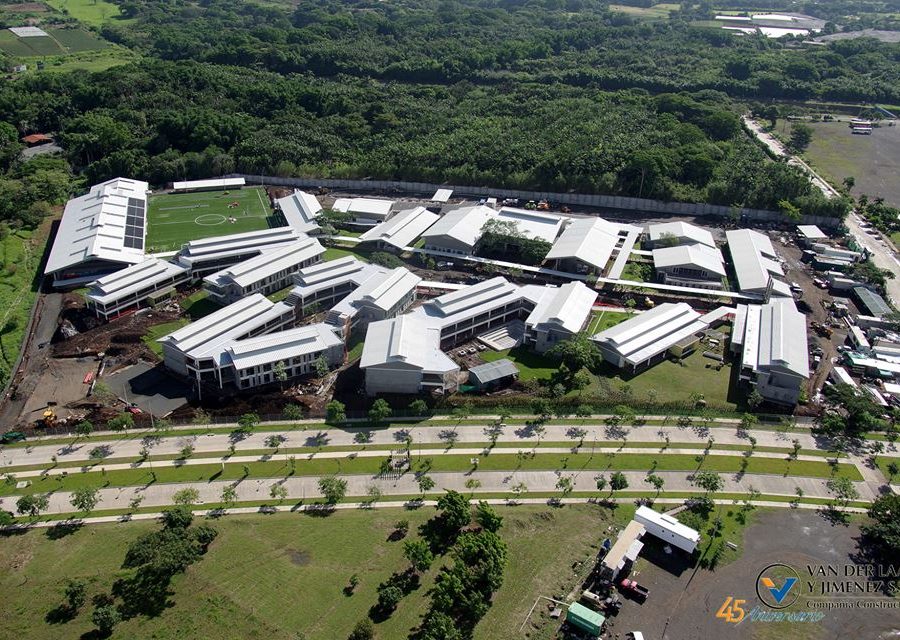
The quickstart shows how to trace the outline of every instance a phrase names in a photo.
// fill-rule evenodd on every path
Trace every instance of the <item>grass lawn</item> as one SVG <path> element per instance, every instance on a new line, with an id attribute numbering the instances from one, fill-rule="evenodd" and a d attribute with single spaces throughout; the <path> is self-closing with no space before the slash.
<path id="1" fill-rule="evenodd" d="M 57 10 L 64 11 L 74 18 L 83 23 L 93 26 L 101 26 L 108 22 L 127 23 L 132 21 L 122 17 L 120 8 L 113 3 L 106 0 L 46 0 L 48 4 Z"/>
<path id="2" fill-rule="evenodd" d="M 35 274 L 38 268 L 45 246 L 51 223 L 49 219 L 44 221 L 36 231 L 20 230 L 10 234 L 0 242 L 0 310 L 0 385 L 5 385 L 10 373 L 10 369 L 15 363 L 21 348 L 31 309 L 34 303 L 38 285 Z"/>
<path id="3" fill-rule="evenodd" d="M 598 313 L 593 314 L 586 330 L 587 334 L 591 336 L 614 326 L 632 317 L 632 314 L 620 312 L 607 311 L 603 311 Z"/>
<path id="4" fill-rule="evenodd" d="M 351 337 L 347 345 L 347 362 L 351 362 L 361 357 L 365 342 L 365 335 L 361 333 L 357 333 Z"/>
<path id="5" fill-rule="evenodd" d="M 90 72 L 99 72 L 114 67 L 137 61 L 141 58 L 139 54 L 119 45 L 114 45 L 98 50 L 84 51 L 67 55 L 44 57 L 39 58 L 45 65 L 41 72 L 66 72 L 76 70 Z M 35 69 L 37 59 L 27 61 L 30 70 Z"/>
<path id="6" fill-rule="evenodd" d="M 368 259 L 365 255 L 350 248 L 344 247 L 327 247 L 323 255 L 322 260 L 325 261 L 335 260 L 347 256 L 352 256 L 364 262 L 368 262 Z"/>
<path id="7" fill-rule="evenodd" d="M 711 407 L 733 409 L 738 406 L 734 397 L 729 392 L 730 388 L 731 366 L 726 364 L 719 372 L 711 365 L 716 361 L 703 357 L 701 349 L 684 359 L 683 366 L 669 360 L 659 363 L 635 376 L 624 375 L 621 371 L 610 368 L 608 375 L 601 377 L 595 388 L 593 384 L 589 391 L 602 391 L 606 384 L 620 389 L 626 385 L 630 387 L 633 396 L 637 401 L 648 402 L 651 395 L 651 389 L 655 395 L 654 402 L 663 403 L 688 401 L 693 392 L 702 393 Z"/>
<path id="8" fill-rule="evenodd" d="M 673 9 L 677 9 L 679 5 L 675 4 L 658 4 L 648 8 L 614 4 L 609 4 L 609 10 L 626 14 L 640 20 L 651 21 L 658 21 L 667 19 Z"/>
<path id="9" fill-rule="evenodd" d="M 187 297 L 181 302 L 181 306 L 189 315 L 192 321 L 199 319 L 222 308 L 217 302 L 209 299 L 206 291 L 201 289 Z"/>
<path id="10" fill-rule="evenodd" d="M 148 252 L 159 252 L 177 250 L 185 243 L 191 240 L 254 231 L 269 228 L 274 221 L 263 189 L 251 187 L 227 192 L 210 192 L 151 195 L 147 217 L 147 242 Z M 236 202 L 238 206 L 230 209 L 229 205 Z M 229 222 L 232 217 L 235 221 Z"/>
<path id="11" fill-rule="evenodd" d="M 417 528 L 436 512 L 430 508 L 416 510 L 339 511 L 327 517 L 290 514 L 262 516 L 229 516 L 211 523 L 220 533 L 205 557 L 173 580 L 169 607 L 157 618 L 136 617 L 119 624 L 113 637 L 142 639 L 202 638 L 288 640 L 342 640 L 375 602 L 377 584 L 408 565 L 402 555 L 403 542 L 387 540 L 399 519 L 410 520 L 410 539 L 417 539 Z M 66 580 L 79 577 L 88 582 L 88 602 L 95 594 L 108 593 L 113 580 L 124 572 L 120 568 L 128 544 L 139 536 L 160 527 L 156 523 L 136 522 L 126 525 L 89 526 L 54 540 L 43 529 L 8 537 L 0 547 L 0 583 L 5 591 L 4 615 L 0 617 L 0 636 L 25 640 L 53 637 L 78 637 L 92 629 L 89 603 L 72 621 L 52 626 L 44 617 L 62 602 Z M 614 520 L 620 526 L 633 514 L 633 507 L 623 504 L 612 516 L 609 510 L 587 505 L 557 507 L 527 506 L 497 508 L 504 521 L 500 533 L 510 552 L 503 585 L 495 596 L 493 606 L 475 630 L 476 640 L 505 640 L 522 621 L 538 595 L 569 591 L 576 582 L 571 565 L 595 557 L 603 533 Z M 405 638 L 418 623 L 428 604 L 428 595 L 441 561 L 424 575 L 419 588 L 403 599 L 392 617 L 376 626 L 378 638 Z M 342 592 L 353 572 L 359 576 L 360 583 L 352 597 Z"/>
<path id="12" fill-rule="evenodd" d="M 295 285 L 290 285 L 290 286 L 269 295 L 267 297 L 270 301 L 275 302 L 279 302 L 287 298 L 293 289 Z"/>
<path id="13" fill-rule="evenodd" d="M 106 471 L 100 476 L 101 463 L 84 472 L 29 478 L 31 485 L 21 491 L 7 483 L 0 485 L 0 495 L 20 495 L 26 493 L 45 493 L 53 491 L 71 491 L 81 488 L 141 486 L 156 483 L 204 482 L 266 478 L 273 479 L 287 477 L 290 472 L 289 462 L 280 454 L 273 461 L 224 464 L 218 462 L 185 466 L 145 467 Z M 538 453 L 522 459 L 512 449 L 503 449 L 482 457 L 478 469 L 482 471 L 559 471 L 570 473 L 581 471 L 646 471 L 653 468 L 657 471 L 695 471 L 699 469 L 725 473 L 742 471 L 742 456 L 716 455 L 700 456 L 654 452 L 645 454 L 623 453 L 595 453 L 592 457 L 589 450 L 573 454 Z M 334 473 L 377 475 L 383 457 L 295 459 L 295 476 L 318 476 Z M 787 476 L 828 478 L 832 473 L 832 465 L 824 461 L 791 461 L 779 458 L 763 458 L 749 457 L 745 472 Z M 464 472 L 472 469 L 470 456 L 446 454 L 432 457 L 431 472 Z M 850 464 L 841 463 L 836 466 L 836 474 L 855 480 L 862 479 L 856 467 Z M 530 452 L 531 447 L 524 443 L 522 449 Z"/>
<path id="14" fill-rule="evenodd" d="M 156 340 L 172 332 L 189 324 L 189 320 L 185 318 L 181 318 L 172 322 L 156 325 L 150 328 L 142 338 L 142 341 L 157 355 L 162 359 L 162 346 Z"/>
<path id="15" fill-rule="evenodd" d="M 510 350 L 496 351 L 485 351 L 480 354 L 481 358 L 487 362 L 492 362 L 500 359 L 507 358 L 512 361 L 518 366 L 521 380 L 540 379 L 549 379 L 558 368 L 558 362 L 550 358 L 537 354 L 522 346 Z"/>

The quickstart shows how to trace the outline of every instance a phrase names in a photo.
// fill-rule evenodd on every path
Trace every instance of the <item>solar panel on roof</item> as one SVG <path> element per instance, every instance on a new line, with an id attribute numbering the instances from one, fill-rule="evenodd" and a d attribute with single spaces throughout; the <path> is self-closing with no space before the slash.
<path id="1" fill-rule="evenodd" d="M 128 198 L 128 204 L 126 212 L 126 218 L 125 235 L 123 241 L 124 247 L 143 250 L 144 246 L 145 212 L 145 201 L 134 198 Z"/>

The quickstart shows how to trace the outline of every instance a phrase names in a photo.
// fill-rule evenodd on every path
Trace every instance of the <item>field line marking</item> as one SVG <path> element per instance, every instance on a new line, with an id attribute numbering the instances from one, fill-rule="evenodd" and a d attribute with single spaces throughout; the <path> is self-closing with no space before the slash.
<path id="1" fill-rule="evenodd" d="M 262 208 L 263 212 L 267 212 L 268 208 L 265 203 L 263 199 L 261 194 L 261 190 L 257 190 L 256 192 L 259 200 L 262 206 Z M 263 217 L 267 217 L 267 214 L 266 216 Z"/>

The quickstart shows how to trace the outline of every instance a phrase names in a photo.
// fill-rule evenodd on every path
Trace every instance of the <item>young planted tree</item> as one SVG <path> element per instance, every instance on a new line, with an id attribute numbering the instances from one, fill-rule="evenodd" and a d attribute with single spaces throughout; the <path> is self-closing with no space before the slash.
<path id="1" fill-rule="evenodd" d="M 561 492 L 563 498 L 567 497 L 573 490 L 573 485 L 572 478 L 568 476 L 561 476 L 558 480 L 556 484 L 556 489 Z"/>
<path id="2" fill-rule="evenodd" d="M 86 437 L 90 435 L 94 431 L 94 427 L 92 423 L 88 420 L 83 420 L 75 425 L 74 430 L 76 434 L 80 437 Z"/>
<path id="3" fill-rule="evenodd" d="M 88 487 L 81 487 L 73 491 L 70 501 L 72 506 L 86 515 L 93 511 L 99 501 L 99 489 Z"/>
<path id="4" fill-rule="evenodd" d="M 373 402 L 372 406 L 368 412 L 368 417 L 371 424 L 376 426 L 387 419 L 392 415 L 392 410 L 386 400 L 379 398 Z"/>
<path id="5" fill-rule="evenodd" d="M 664 479 L 660 476 L 656 474 L 652 473 L 645 478 L 645 482 L 647 482 L 653 486 L 656 490 L 656 494 L 659 495 L 665 483 Z"/>
<path id="6" fill-rule="evenodd" d="M 172 500 L 174 505 L 191 506 L 199 502 L 199 491 L 195 488 L 189 487 L 176 491 L 174 494 Z"/>
<path id="7" fill-rule="evenodd" d="M 229 484 L 222 489 L 220 500 L 225 509 L 230 509 L 237 503 L 237 495 L 235 485 Z"/>
<path id="8" fill-rule="evenodd" d="M 19 514 L 37 517 L 40 513 L 48 508 L 49 504 L 49 500 L 47 495 L 39 494 L 28 494 L 20 497 L 16 503 L 16 509 Z"/>
<path id="9" fill-rule="evenodd" d="M 694 475 L 694 484 L 705 490 L 706 494 L 717 492 L 722 489 L 724 485 L 724 481 L 718 473 L 710 471 L 700 471 Z"/>
<path id="10" fill-rule="evenodd" d="M 408 407 L 411 415 L 416 417 L 420 417 L 427 416 L 429 412 L 427 403 L 421 399 L 416 399 L 411 402 Z"/>
<path id="11" fill-rule="evenodd" d="M 86 584 L 83 580 L 77 579 L 70 579 L 67 584 L 64 592 L 66 600 L 66 606 L 73 615 L 83 606 L 86 600 Z"/>
<path id="12" fill-rule="evenodd" d="M 842 476 L 830 478 L 825 485 L 835 498 L 837 504 L 838 504 L 845 509 L 850 502 L 859 498 L 859 493 L 851 480 Z"/>
<path id="13" fill-rule="evenodd" d="M 303 412 L 300 406 L 291 403 L 285 405 L 282 411 L 282 415 L 285 419 L 290 420 L 301 420 L 303 417 Z"/>
<path id="14" fill-rule="evenodd" d="M 281 503 L 288 497 L 288 492 L 286 487 L 281 483 L 275 483 L 270 486 L 270 490 L 269 492 L 270 498 L 277 500 Z"/>
<path id="15" fill-rule="evenodd" d="M 336 400 L 333 400 L 326 404 L 326 422 L 329 424 L 338 424 L 343 423 L 346 419 L 346 408 L 344 404 Z"/>
<path id="16" fill-rule="evenodd" d="M 327 504 L 335 504 L 340 501 L 345 497 L 348 485 L 346 480 L 333 476 L 327 476 L 319 479 L 318 484 L 319 489 L 325 499 Z"/>
<path id="17" fill-rule="evenodd" d="M 614 492 L 626 489 L 629 485 L 627 479 L 621 471 L 615 471 L 610 478 L 609 485 L 611 490 L 610 495 Z"/>
<path id="18" fill-rule="evenodd" d="M 430 491 L 434 488 L 435 484 L 434 480 L 429 476 L 422 474 L 417 479 L 417 483 L 420 491 L 423 497 L 426 493 Z"/>
<path id="19" fill-rule="evenodd" d="M 244 414 L 239 417 L 238 422 L 239 431 L 242 433 L 247 433 L 251 432 L 253 428 L 259 424 L 260 420 L 259 416 L 255 413 L 250 412 Z"/>
<path id="20" fill-rule="evenodd" d="M 496 533 L 501 528 L 503 518 L 497 514 L 496 510 L 485 501 L 480 501 L 476 509 L 475 516 L 476 522 L 485 530 Z"/>

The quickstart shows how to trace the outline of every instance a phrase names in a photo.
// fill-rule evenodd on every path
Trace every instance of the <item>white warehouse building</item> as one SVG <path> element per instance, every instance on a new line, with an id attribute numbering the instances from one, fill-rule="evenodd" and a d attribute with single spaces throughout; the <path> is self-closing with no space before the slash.
<path id="1" fill-rule="evenodd" d="M 191 270 L 192 278 L 196 279 L 223 269 L 285 245 L 294 243 L 306 236 L 291 227 L 287 226 L 230 235 L 193 240 L 184 245 L 176 258 L 179 263 Z"/>
<path id="2" fill-rule="evenodd" d="M 799 401 L 800 392 L 809 375 L 806 317 L 796 309 L 792 298 L 773 298 L 771 302 L 763 305 L 737 305 L 731 344 L 732 351 L 740 355 L 740 378 L 751 383 L 765 400 L 778 404 L 793 406 Z"/>
<path id="3" fill-rule="evenodd" d="M 317 217 L 323 210 L 316 197 L 309 193 L 299 190 L 295 190 L 292 195 L 274 200 L 275 206 L 282 214 L 287 224 L 300 233 L 313 234 L 320 230 Z"/>

